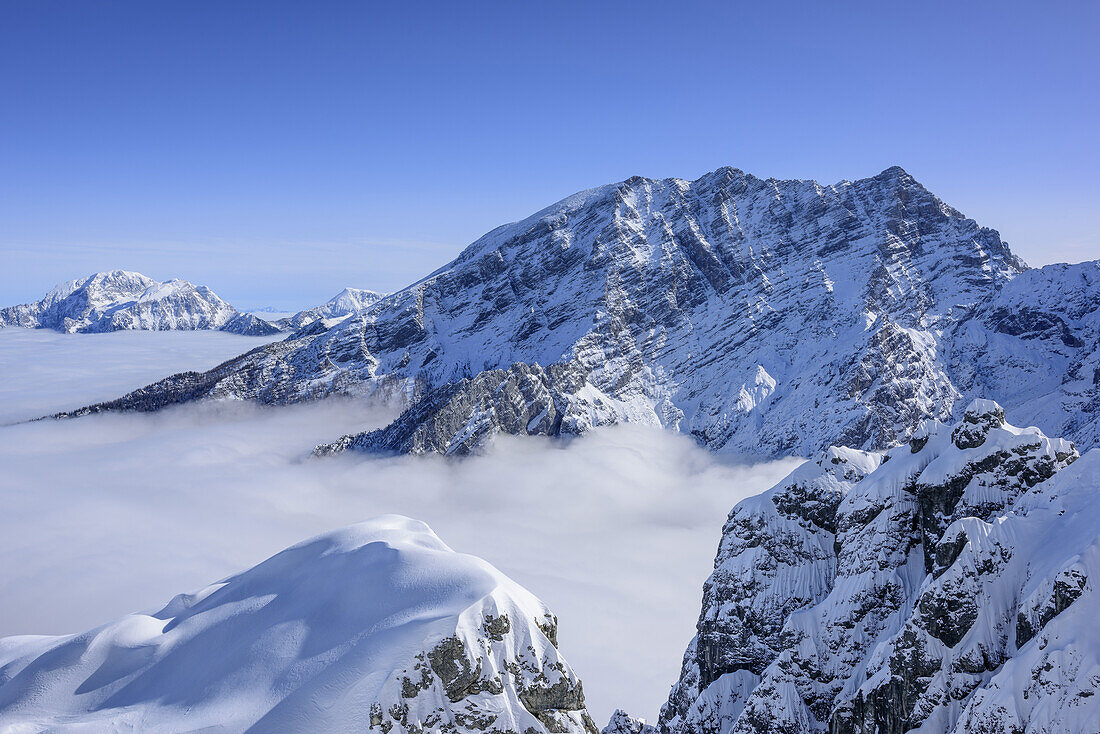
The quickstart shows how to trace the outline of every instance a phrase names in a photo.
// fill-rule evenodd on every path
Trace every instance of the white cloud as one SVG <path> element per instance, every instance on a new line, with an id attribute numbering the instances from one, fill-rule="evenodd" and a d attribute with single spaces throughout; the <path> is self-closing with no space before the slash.
<path id="1" fill-rule="evenodd" d="M 0 424 L 27 419 L 114 398 L 177 371 L 209 369 L 224 361 L 282 336 L 248 337 L 216 331 L 124 331 L 101 334 L 66 334 L 44 329 L 0 328 Z"/>
<path id="2" fill-rule="evenodd" d="M 681 436 L 633 427 L 606 429 L 567 444 L 535 439 L 502 438 L 487 455 L 460 462 L 430 457 L 373 458 L 357 455 L 315 460 L 307 454 L 316 443 L 381 423 L 388 417 L 351 401 L 332 402 L 275 409 L 231 403 L 186 406 L 154 415 L 112 415 L 0 427 L 0 599 L 0 635 L 80 631 L 135 610 L 159 606 L 176 593 L 191 590 L 247 567 L 307 536 L 383 513 L 395 512 L 425 520 L 454 549 L 482 556 L 546 601 L 559 615 L 562 651 L 584 681 L 592 713 L 602 722 L 616 705 L 653 717 L 677 674 L 684 645 L 693 633 L 700 598 L 727 511 L 740 499 L 770 486 L 797 463 L 791 460 L 750 466 L 720 461 Z M 72 382 L 93 377 L 78 361 L 69 369 Z M 0 364 L 0 380 L 11 370 Z"/>

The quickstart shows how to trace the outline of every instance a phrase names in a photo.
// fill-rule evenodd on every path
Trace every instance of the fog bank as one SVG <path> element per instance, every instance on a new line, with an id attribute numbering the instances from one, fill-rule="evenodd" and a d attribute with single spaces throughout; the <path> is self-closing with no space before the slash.
<path id="1" fill-rule="evenodd" d="M 100 334 L 64 334 L 52 330 L 9 327 L 0 330 L 0 425 L 115 398 L 173 373 L 187 370 L 204 371 L 256 347 L 286 336 L 248 337 L 217 331 L 123 331 Z"/>
<path id="2" fill-rule="evenodd" d="M 0 428 L 0 595 L 0 635 L 78 632 L 133 611 L 158 607 L 176 593 L 193 590 L 245 568 L 306 537 L 383 513 L 400 513 L 426 521 L 452 548 L 484 557 L 548 603 L 559 616 L 562 651 L 584 681 L 591 711 L 601 726 L 616 705 L 652 718 L 675 680 L 684 646 L 693 633 L 701 592 L 727 511 L 741 498 L 767 488 L 798 463 L 792 460 L 746 466 L 720 461 L 683 436 L 631 426 L 605 429 L 568 443 L 537 439 L 500 438 L 486 455 L 460 461 L 429 457 L 372 458 L 360 455 L 315 459 L 308 456 L 314 444 L 384 423 L 390 417 L 350 401 L 334 401 L 275 409 L 240 403 L 197 403 L 156 414 L 92 416 L 69 421 L 46 421 Z M 77 363 L 68 366 L 74 382 L 96 380 Z"/>

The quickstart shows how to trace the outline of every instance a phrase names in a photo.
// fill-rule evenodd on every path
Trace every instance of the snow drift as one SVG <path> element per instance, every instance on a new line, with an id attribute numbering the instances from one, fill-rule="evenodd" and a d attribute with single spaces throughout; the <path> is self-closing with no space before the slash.
<path id="1" fill-rule="evenodd" d="M 15 731 L 290 731 L 479 732 L 489 729 L 518 732 L 594 732 L 579 680 L 557 651 L 556 618 L 540 601 L 484 561 L 452 551 L 425 524 L 400 516 L 386 516 L 313 538 L 287 549 L 249 570 L 191 594 L 180 594 L 158 611 L 133 614 L 83 634 L 61 637 L 13 637 L 0 640 L 0 729 Z"/>

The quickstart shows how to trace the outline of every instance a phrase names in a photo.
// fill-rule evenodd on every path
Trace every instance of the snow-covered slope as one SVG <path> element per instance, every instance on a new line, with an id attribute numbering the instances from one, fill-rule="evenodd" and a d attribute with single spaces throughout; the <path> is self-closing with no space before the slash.
<path id="1" fill-rule="evenodd" d="M 117 270 L 98 274 L 59 285 L 38 302 L 0 309 L 0 326 L 18 326 L 30 328 L 48 328 L 66 332 L 103 332 L 125 330 L 178 330 L 217 329 L 252 336 L 260 336 L 278 333 L 277 328 L 252 315 L 240 313 L 208 288 L 177 279 L 159 282 L 138 273 Z"/>
<path id="2" fill-rule="evenodd" d="M 179 595 L 158 612 L 134 614 L 83 634 L 64 637 L 19 637 L 0 639 L 0 731 L 278 732 L 298 731 L 427 732 L 596 732 L 585 708 L 581 684 L 557 651 L 556 619 L 540 601 L 482 560 L 452 551 L 422 523 L 397 516 L 388 516 L 317 537 L 286 550 L 247 571 L 192 594 Z"/>
<path id="3" fill-rule="evenodd" d="M 1100 449 L 1079 458 L 1072 443 L 1007 424 L 999 404 L 977 399 L 955 426 L 926 422 L 909 443 L 881 455 L 836 448 L 798 469 L 774 488 L 734 507 L 725 526 L 713 573 L 705 585 L 697 635 L 685 654 L 682 674 L 661 714 L 662 733 L 926 732 L 1095 732 L 1100 710 L 1100 640 L 1090 620 L 1100 618 L 1100 596 L 1094 591 L 1100 568 Z"/>
<path id="4" fill-rule="evenodd" d="M 331 326 L 347 317 L 365 312 L 369 307 L 382 298 L 384 294 L 362 289 L 346 287 L 341 292 L 325 303 L 319 306 L 299 312 L 285 319 L 280 319 L 277 323 L 282 328 L 290 330 L 296 330 L 319 321 L 325 322 L 326 326 Z"/>
<path id="5" fill-rule="evenodd" d="M 601 730 L 601 734 L 657 734 L 656 728 L 646 723 L 644 719 L 637 719 L 621 709 L 617 709 L 612 715 L 607 725 Z"/>
<path id="6" fill-rule="evenodd" d="M 635 179 L 578 193 L 522 221 L 492 230 L 442 269 L 327 329 L 322 320 L 210 374 L 173 378 L 123 400 L 92 409 L 145 409 L 197 396 L 229 396 L 282 404 L 332 393 L 400 395 L 410 411 L 385 430 L 336 440 L 321 452 L 348 449 L 467 453 L 492 433 L 574 434 L 607 423 L 634 422 L 687 432 L 712 449 L 770 455 L 809 454 L 831 444 L 879 449 L 907 436 L 923 418 L 956 419 L 971 397 L 988 396 L 1013 409 L 1031 410 L 1087 446 L 1098 436 L 1096 405 L 1094 304 L 1100 303 L 1096 265 L 1053 266 L 1016 281 L 1025 268 L 996 234 L 943 203 L 899 167 L 870 178 L 836 184 L 762 179 L 725 167 L 694 181 Z M 1038 356 L 1057 340 L 1059 359 L 1045 365 Z"/>

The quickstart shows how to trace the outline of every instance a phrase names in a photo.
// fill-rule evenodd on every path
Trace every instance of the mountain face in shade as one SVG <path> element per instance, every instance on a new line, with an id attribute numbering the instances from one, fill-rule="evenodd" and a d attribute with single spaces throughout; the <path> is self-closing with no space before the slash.
<path id="1" fill-rule="evenodd" d="M 1096 306 L 1100 301 L 1097 263 L 1029 270 L 993 232 L 943 203 L 899 167 L 870 178 L 831 185 L 759 178 L 725 167 L 694 181 L 634 178 L 576 194 L 520 222 L 500 227 L 474 242 L 452 263 L 329 328 L 323 320 L 204 374 L 175 376 L 117 401 L 80 410 L 143 409 L 206 396 L 288 403 L 334 393 L 399 398 L 408 411 L 385 430 L 333 439 L 319 454 L 350 449 L 467 454 L 495 433 L 573 435 L 603 424 L 633 422 L 689 433 L 709 449 L 760 455 L 810 454 L 834 443 L 875 450 L 907 437 L 922 419 L 953 420 L 973 397 L 988 396 L 1088 446 L 1100 438 L 1096 410 L 1100 356 Z M 1056 349 L 1057 360 L 1043 361 L 1047 349 Z"/>
<path id="2" fill-rule="evenodd" d="M 195 330 L 216 329 L 245 335 L 260 336 L 280 333 L 278 328 L 252 315 L 240 313 L 208 288 L 177 279 L 159 282 L 138 273 L 118 270 L 96 274 L 59 285 L 37 302 L 0 309 L 0 327 L 48 328 L 69 333 L 129 330 Z"/>
<path id="3" fill-rule="evenodd" d="M 1079 458 L 1073 443 L 1007 424 L 1003 409 L 993 401 L 975 400 L 955 426 L 926 422 L 906 444 L 882 454 L 835 447 L 799 468 L 771 490 L 737 504 L 725 524 L 712 575 L 705 584 L 697 634 L 685 653 L 682 674 L 662 712 L 659 728 L 665 734 L 856 732 L 1091 732 L 1100 716 L 1100 636 L 1093 621 L 1100 616 L 1100 598 L 1094 590 L 1100 567 L 1100 449 Z"/>
<path id="4" fill-rule="evenodd" d="M 497 732 L 597 734 L 586 711 L 581 683 L 557 651 L 556 619 L 540 601 L 482 560 L 452 551 L 422 523 L 393 515 L 318 536 L 284 551 L 255 567 L 195 593 L 176 596 L 160 611 L 134 614 L 85 633 L 62 637 L 17 637 L 0 639 L 0 729 L 7 731 L 277 732 L 296 731 L 354 731 L 396 734 L 431 731 L 446 734 Z"/>

